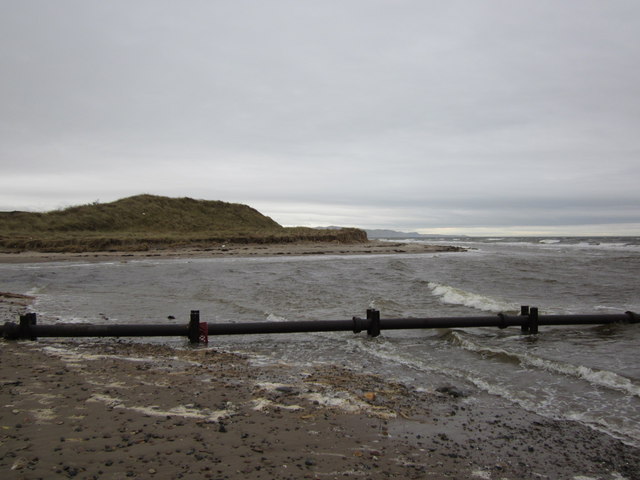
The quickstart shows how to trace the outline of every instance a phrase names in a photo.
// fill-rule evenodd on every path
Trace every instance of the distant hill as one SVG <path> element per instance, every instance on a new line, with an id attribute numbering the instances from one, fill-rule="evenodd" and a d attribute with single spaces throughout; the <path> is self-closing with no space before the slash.
<path id="1" fill-rule="evenodd" d="M 369 229 L 365 230 L 369 239 L 423 239 L 446 238 L 453 238 L 464 237 L 464 235 L 450 235 L 428 234 L 421 234 L 417 232 L 405 232 L 382 229 Z"/>
<path id="2" fill-rule="evenodd" d="M 425 236 L 415 232 L 403 232 L 391 230 L 381 229 L 370 229 L 366 230 L 368 238 L 372 239 L 376 238 L 395 239 L 421 238 Z"/>
<path id="3" fill-rule="evenodd" d="M 175 246 L 221 242 L 236 243 L 276 243 L 300 241 L 324 241 L 361 242 L 367 240 L 365 232 L 357 229 L 345 229 L 325 231 L 301 227 L 286 228 L 247 205 L 216 201 L 146 195 L 138 195 L 109 203 L 95 203 L 43 213 L 23 212 L 0 212 L 0 248 L 10 251 L 23 250 L 64 251 L 127 250 L 138 250 L 153 247 Z"/>
<path id="4" fill-rule="evenodd" d="M 365 231 L 369 239 L 402 239 L 417 238 L 430 237 L 430 235 L 426 235 L 420 234 L 416 232 L 403 232 L 385 229 L 366 229 Z M 328 226 L 324 227 L 315 227 L 319 229 L 332 230 L 338 230 L 345 227 L 335 226 Z"/>
<path id="5" fill-rule="evenodd" d="M 452 235 L 430 234 L 421 234 L 417 232 L 405 232 L 386 229 L 365 229 L 368 239 L 428 239 L 457 238 L 464 237 L 467 235 Z M 317 229 L 332 230 L 339 230 L 345 227 L 335 226 L 326 226 L 324 227 L 316 227 Z"/>

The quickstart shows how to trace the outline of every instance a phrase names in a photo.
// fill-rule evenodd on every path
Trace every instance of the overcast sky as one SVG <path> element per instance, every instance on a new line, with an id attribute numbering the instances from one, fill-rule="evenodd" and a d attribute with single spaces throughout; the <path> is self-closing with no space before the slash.
<path id="1" fill-rule="evenodd" d="M 439 233 L 500 234 L 640 234 L 640 3 L 636 0 L 446 0 L 201 0 L 109 0 L 0 0 L 0 210 L 46 210 L 96 201 L 106 202 L 141 193 L 247 203 L 284 225 L 342 225 Z"/>

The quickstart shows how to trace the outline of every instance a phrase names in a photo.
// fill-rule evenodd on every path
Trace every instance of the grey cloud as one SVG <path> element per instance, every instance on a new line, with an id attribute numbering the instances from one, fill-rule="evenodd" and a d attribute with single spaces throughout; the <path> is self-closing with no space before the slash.
<path id="1" fill-rule="evenodd" d="M 299 205 L 309 206 L 309 221 L 320 211 L 323 218 L 365 219 L 371 225 L 395 221 L 409 228 L 479 225 L 500 227 L 524 220 L 532 225 L 618 222 L 640 226 L 640 219 L 629 206 L 639 203 L 637 190 L 640 114 L 640 5 L 633 1 L 594 2 L 430 1 L 269 2 L 247 1 L 93 2 L 64 0 L 3 3 L 0 7 L 0 160 L 2 168 L 0 210 L 46 205 L 146 192 L 237 201 L 276 207 L 281 223 L 304 221 Z M 21 184 L 26 172 L 42 190 L 28 199 Z"/>

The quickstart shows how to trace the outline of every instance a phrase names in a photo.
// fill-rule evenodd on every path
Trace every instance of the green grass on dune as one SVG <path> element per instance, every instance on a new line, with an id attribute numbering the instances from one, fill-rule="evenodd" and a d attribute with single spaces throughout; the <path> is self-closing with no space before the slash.
<path id="1" fill-rule="evenodd" d="M 325 230 L 302 227 L 283 227 L 273 220 L 247 205 L 217 201 L 199 200 L 148 195 L 138 195 L 109 203 L 96 203 L 43 213 L 21 212 L 0 212 L 0 249 L 11 252 L 28 250 L 37 251 L 68 252 L 118 250 L 124 251 L 193 246 L 205 247 L 220 243 L 284 243 L 305 241 L 354 243 L 367 241 L 366 233 L 358 229 Z"/>

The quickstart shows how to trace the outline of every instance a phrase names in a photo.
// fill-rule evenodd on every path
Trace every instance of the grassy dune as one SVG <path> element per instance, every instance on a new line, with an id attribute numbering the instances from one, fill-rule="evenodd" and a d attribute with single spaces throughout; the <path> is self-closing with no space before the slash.
<path id="1" fill-rule="evenodd" d="M 21 212 L 0 212 L 0 249 L 6 252 L 30 251 L 69 252 L 116 250 L 126 251 L 145 250 L 152 248 L 204 247 L 222 243 L 284 243 L 305 241 L 354 243 L 367 241 L 366 233 L 358 229 L 324 230 L 301 227 L 284 227 L 249 206 L 218 201 L 196 200 L 189 198 L 173 198 L 149 195 L 139 195 L 108 203 L 96 203 L 43 213 Z"/>

